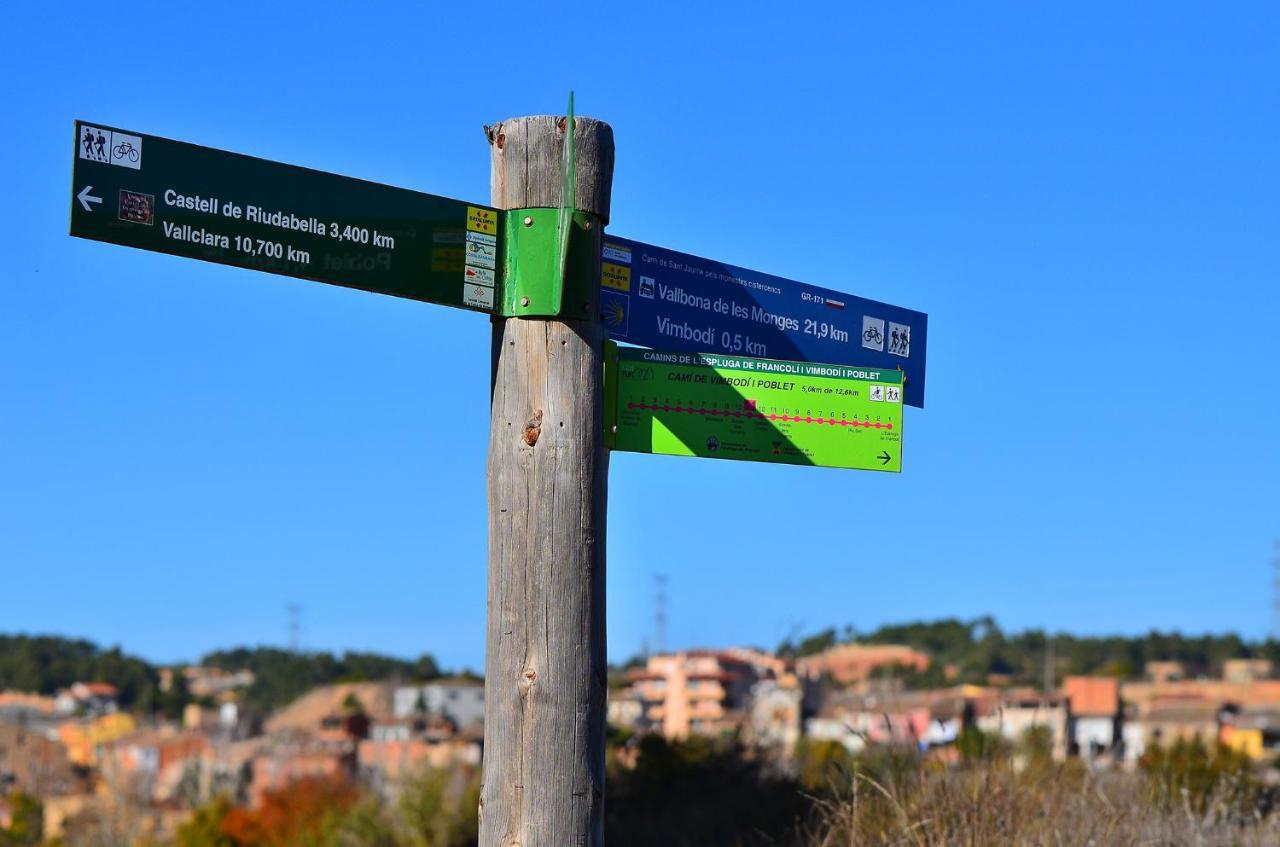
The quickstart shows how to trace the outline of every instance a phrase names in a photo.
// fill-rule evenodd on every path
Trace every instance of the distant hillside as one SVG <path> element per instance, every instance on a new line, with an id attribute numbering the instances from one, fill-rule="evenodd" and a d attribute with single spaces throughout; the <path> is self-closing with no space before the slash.
<path id="1" fill-rule="evenodd" d="M 1280 642 L 1247 642 L 1235 634 L 1192 636 L 1154 631 L 1140 636 L 1079 636 L 1035 630 L 1004 633 L 992 617 L 982 617 L 967 621 L 956 619 L 887 625 L 862 634 L 849 625 L 838 631 L 833 627 L 808 636 L 785 640 L 777 649 L 781 655 L 797 656 L 813 655 L 838 643 L 903 644 L 923 651 L 935 658 L 933 666 L 923 674 L 898 674 L 917 687 L 943 683 L 943 665 L 955 667 L 958 681 L 982 683 L 991 675 L 1007 676 L 1015 683 L 1038 684 L 1043 680 L 1046 658 L 1051 655 L 1056 679 L 1068 674 L 1098 674 L 1126 678 L 1141 676 L 1148 661 L 1171 660 L 1183 662 L 1189 675 L 1219 675 L 1226 658 L 1268 658 L 1280 664 Z"/>
<path id="2" fill-rule="evenodd" d="M 160 666 L 122 652 L 119 647 L 103 648 L 88 640 L 52 636 L 0 635 L 0 690 L 12 689 L 50 694 L 77 681 L 103 681 L 118 686 L 122 708 L 147 712 L 158 710 L 176 718 L 191 697 L 182 689 L 166 692 L 159 691 Z M 209 653 L 199 663 L 232 671 L 248 668 L 255 673 L 255 682 L 245 694 L 246 706 L 264 714 L 288 703 L 315 686 L 341 682 L 399 679 L 411 681 L 430 679 L 441 675 L 433 657 L 425 654 L 413 661 L 374 653 L 347 652 L 339 656 L 325 652 L 296 653 L 271 647 L 239 648 Z"/>
<path id="3" fill-rule="evenodd" d="M 87 640 L 48 636 L 0 635 L 0 690 L 13 689 L 50 694 L 77 681 L 108 681 L 119 688 L 122 705 L 150 710 L 157 706 L 158 670 L 143 659 L 125 654 L 117 647 L 104 649 Z"/>
<path id="4" fill-rule="evenodd" d="M 296 653 L 271 647 L 241 648 L 208 653 L 200 662 L 206 666 L 232 670 L 247 668 L 255 673 L 255 681 L 245 695 L 246 705 L 264 714 L 291 702 L 315 686 L 337 683 L 397 679 L 407 681 L 421 681 L 441 676 L 433 657 L 426 653 L 413 661 L 372 653 L 346 652 L 339 657 L 329 653 Z"/>

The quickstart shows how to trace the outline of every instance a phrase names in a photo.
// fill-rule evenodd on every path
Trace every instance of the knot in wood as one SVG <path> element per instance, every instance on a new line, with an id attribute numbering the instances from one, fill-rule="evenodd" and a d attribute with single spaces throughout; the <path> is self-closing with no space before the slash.
<path id="1" fill-rule="evenodd" d="M 536 445 L 541 433 L 541 428 L 543 416 L 542 410 L 538 409 L 533 416 L 526 423 L 523 430 L 523 438 L 526 444 L 531 447 Z"/>
<path id="2" fill-rule="evenodd" d="M 521 675 L 518 685 L 519 692 L 522 697 L 527 697 L 530 690 L 536 683 L 537 674 L 535 670 L 531 668 L 526 668 Z"/>

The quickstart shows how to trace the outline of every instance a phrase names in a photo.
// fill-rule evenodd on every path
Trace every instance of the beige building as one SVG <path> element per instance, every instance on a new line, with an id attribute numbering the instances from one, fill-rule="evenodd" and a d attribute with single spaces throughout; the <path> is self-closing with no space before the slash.
<path id="1" fill-rule="evenodd" d="M 1221 705 L 1212 701 L 1196 699 L 1166 699 L 1153 702 L 1134 721 L 1140 732 L 1143 750 L 1155 744 L 1166 746 L 1181 740 L 1189 740 L 1196 738 L 1207 745 L 1212 745 L 1219 738 Z"/>
<path id="2" fill-rule="evenodd" d="M 1051 752 L 1054 759 L 1060 761 L 1067 757 L 1069 745 L 1069 707 L 1066 698 L 1058 694 L 1043 694 L 1030 690 L 1011 690 L 1002 694 L 991 712 L 976 716 L 976 725 L 981 730 L 997 734 L 1015 744 L 1025 739 L 1029 730 L 1043 727 L 1049 731 L 1051 742 Z"/>
<path id="3" fill-rule="evenodd" d="M 844 685 L 862 682 L 881 669 L 898 669 L 923 672 L 928 669 L 930 662 L 929 656 L 910 647 L 899 645 L 886 645 L 842 644 L 830 648 L 816 655 L 800 659 L 796 663 L 798 673 L 813 679 L 829 676 L 835 682 Z"/>
<path id="4" fill-rule="evenodd" d="M 1272 661 L 1265 659 L 1231 659 L 1224 662 L 1223 678 L 1226 683 L 1247 683 L 1271 679 L 1273 671 Z"/>
<path id="5" fill-rule="evenodd" d="M 1181 661 L 1148 661 L 1145 666 L 1145 676 L 1153 683 L 1164 683 L 1181 680 L 1186 677 L 1185 667 Z"/>
<path id="6" fill-rule="evenodd" d="M 649 657 L 646 668 L 629 672 L 626 677 L 632 683 L 630 696 L 642 703 L 644 723 L 659 729 L 668 738 L 679 739 L 694 735 L 715 736 L 735 731 L 743 725 L 750 690 L 755 681 L 772 674 L 771 669 L 754 663 L 748 657 L 736 655 L 729 651 L 695 650 Z"/>
<path id="7" fill-rule="evenodd" d="M 82 780 L 76 773 L 64 747 L 61 743 L 13 724 L 0 723 L 0 797 L 15 790 L 43 797 L 68 794 L 83 790 Z"/>

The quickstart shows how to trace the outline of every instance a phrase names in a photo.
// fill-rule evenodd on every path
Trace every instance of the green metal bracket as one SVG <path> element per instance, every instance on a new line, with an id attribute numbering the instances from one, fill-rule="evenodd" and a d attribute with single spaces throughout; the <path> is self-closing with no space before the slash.
<path id="1" fill-rule="evenodd" d="M 562 246 L 561 211 L 553 208 L 510 209 L 503 214 L 505 259 L 504 282 L 498 313 L 504 317 L 558 317 L 568 321 L 592 318 L 597 308 L 601 227 L 596 216 L 582 212 L 574 212 L 569 220 L 567 246 Z"/>

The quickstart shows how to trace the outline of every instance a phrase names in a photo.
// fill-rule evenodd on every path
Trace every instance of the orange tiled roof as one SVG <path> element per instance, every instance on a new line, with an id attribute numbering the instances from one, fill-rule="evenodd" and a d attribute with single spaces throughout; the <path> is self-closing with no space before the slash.
<path id="1" fill-rule="evenodd" d="M 1119 680 L 1108 677 L 1067 676 L 1063 682 L 1063 692 L 1070 700 L 1072 713 L 1079 715 L 1113 715 L 1118 712 L 1120 700 L 1119 695 Z"/>

